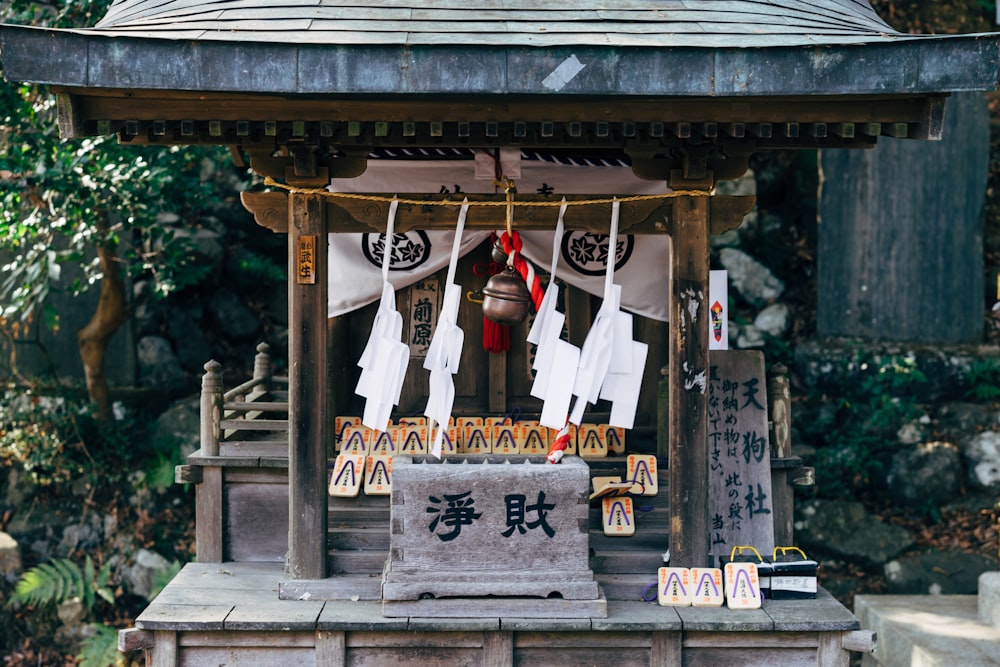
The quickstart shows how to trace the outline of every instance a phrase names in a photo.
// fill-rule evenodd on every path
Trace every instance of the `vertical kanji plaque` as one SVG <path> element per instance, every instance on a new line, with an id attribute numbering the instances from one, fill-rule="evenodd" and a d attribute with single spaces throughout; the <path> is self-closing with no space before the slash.
<path id="1" fill-rule="evenodd" d="M 762 553 L 773 551 L 774 537 L 766 389 L 763 353 L 751 350 L 711 351 L 709 356 L 708 403 L 708 474 L 710 549 L 716 567 L 720 557 L 729 555 L 733 546 L 752 545 Z"/>

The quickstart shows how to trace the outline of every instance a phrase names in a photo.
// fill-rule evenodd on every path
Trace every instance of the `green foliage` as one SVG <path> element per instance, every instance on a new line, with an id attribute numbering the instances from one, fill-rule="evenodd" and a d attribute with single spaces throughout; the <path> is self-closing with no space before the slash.
<path id="1" fill-rule="evenodd" d="M 117 630 L 109 626 L 95 623 L 91 625 L 95 633 L 81 642 L 80 652 L 77 656 L 79 667 L 117 667 L 125 664 L 124 657 L 117 651 Z"/>
<path id="2" fill-rule="evenodd" d="M 92 612 L 97 596 L 113 605 L 115 601 L 114 592 L 108 587 L 111 565 L 110 559 L 97 571 L 89 554 L 85 560 L 83 568 L 68 559 L 55 559 L 30 569 L 21 576 L 17 583 L 13 594 L 8 601 L 8 606 L 13 604 L 36 606 L 56 605 L 74 598 L 80 599 L 88 616 Z"/>
<path id="3" fill-rule="evenodd" d="M 810 395 L 802 407 L 809 417 L 798 422 L 805 440 L 816 447 L 817 492 L 828 497 L 841 497 L 871 490 L 873 482 L 883 474 L 897 446 L 897 432 L 905 424 L 921 416 L 922 412 L 913 397 L 928 380 L 911 357 L 864 358 L 859 354 L 842 369 L 832 375 L 843 380 L 827 380 L 822 393 Z"/>
<path id="4" fill-rule="evenodd" d="M 964 374 L 962 380 L 966 388 L 964 393 L 965 399 L 977 402 L 993 402 L 1000 399 L 1000 360 L 991 358 L 976 360 Z"/>
<path id="5" fill-rule="evenodd" d="M 286 282 L 285 270 L 276 262 L 267 256 L 244 249 L 236 265 L 238 274 L 231 278 L 236 284 L 257 284 L 282 283 Z"/>
<path id="6" fill-rule="evenodd" d="M 4 13 L 8 20 L 14 23 L 36 25 L 45 25 L 64 28 L 90 26 L 95 24 L 107 11 L 113 0 L 55 0 L 41 4 L 36 0 L 10 0 Z"/>
<path id="7" fill-rule="evenodd" d="M 208 274 L 209 268 L 196 261 L 190 234 L 179 233 L 196 222 L 197 214 L 210 202 L 221 198 L 205 164 L 226 164 L 230 160 L 222 147 L 169 147 L 120 145 L 113 135 L 61 141 L 57 131 L 55 99 L 45 87 L 0 82 L 0 247 L 8 258 L 0 288 L 0 315 L 8 320 L 40 320 L 55 327 L 59 316 L 46 305 L 50 292 L 60 288 L 79 295 L 102 277 L 94 255 L 98 246 L 113 248 L 126 273 L 153 279 L 158 295 L 200 283 Z M 42 6 L 29 2 L 13 2 L 3 14 L 5 19 L 17 23 L 80 27 L 103 15 L 109 0 L 91 0 L 83 2 L 56 2 Z M 71 263 L 83 268 L 83 278 L 69 285 L 61 285 L 62 267 Z M 177 214 L 181 221 L 173 226 L 159 222 L 156 215 L 163 210 Z"/>
<path id="8" fill-rule="evenodd" d="M 14 466 L 24 470 L 38 487 L 61 488 L 82 477 L 90 488 L 113 492 L 114 486 L 125 483 L 135 455 L 134 443 L 139 428 L 132 420 L 100 420 L 92 411 L 91 407 L 63 397 L 36 396 L 31 390 L 19 390 L 8 388 L 0 398 L 0 467 Z"/>

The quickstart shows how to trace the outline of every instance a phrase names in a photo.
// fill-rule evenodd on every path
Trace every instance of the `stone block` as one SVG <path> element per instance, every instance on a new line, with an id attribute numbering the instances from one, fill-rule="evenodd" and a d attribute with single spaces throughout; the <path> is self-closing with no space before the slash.
<path id="1" fill-rule="evenodd" d="M 20 573 L 22 565 L 19 546 L 16 540 L 7 533 L 0 531 L 0 575 L 16 575 Z"/>
<path id="2" fill-rule="evenodd" d="M 978 614 L 980 622 L 1000 628 L 1000 571 L 983 572 L 979 577 L 978 596 Z"/>
<path id="3" fill-rule="evenodd" d="M 391 502 L 390 554 L 383 577 L 383 600 L 388 601 L 428 600 L 432 598 L 489 598 L 530 597 L 554 600 L 599 600 L 601 592 L 589 566 L 589 466 L 579 457 L 565 457 L 560 465 L 548 464 L 543 457 L 505 457 L 483 456 L 447 457 L 440 461 L 429 457 L 396 456 L 393 461 L 393 484 Z M 433 605 L 424 604 L 420 615 L 426 615 Z M 557 604 L 552 611 L 558 616 Z"/>

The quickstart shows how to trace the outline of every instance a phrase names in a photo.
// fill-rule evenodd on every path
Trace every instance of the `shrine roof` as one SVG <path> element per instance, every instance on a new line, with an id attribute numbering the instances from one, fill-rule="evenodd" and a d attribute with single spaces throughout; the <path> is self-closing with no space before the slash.
<path id="1" fill-rule="evenodd" d="M 0 47 L 7 79 L 73 87 L 309 94 L 413 93 L 732 96 L 818 94 L 882 94 L 992 89 L 997 85 L 998 48 L 996 35 L 921 36 L 898 33 L 882 20 L 865 0 L 521 0 L 297 0 L 282 2 L 257 0 L 118 0 L 94 28 L 74 30 L 0 26 Z"/>
<path id="2" fill-rule="evenodd" d="M 225 0 L 209 2 L 146 0 L 123 0 L 114 3 L 104 18 L 86 33 L 164 39 L 313 44 L 563 46 L 568 45 L 682 47 L 755 47 L 855 43 L 899 38 L 899 34 L 879 18 L 867 2 L 854 0 L 780 1 L 670 0 L 576 0 L 572 2 L 527 0 L 502 0 L 418 2 L 414 0 L 304 0 L 278 3 L 259 0 Z"/>

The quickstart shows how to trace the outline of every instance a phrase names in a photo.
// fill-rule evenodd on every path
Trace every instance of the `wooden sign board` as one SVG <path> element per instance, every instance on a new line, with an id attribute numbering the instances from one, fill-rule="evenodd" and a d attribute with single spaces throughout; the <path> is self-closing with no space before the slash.
<path id="1" fill-rule="evenodd" d="M 317 270 L 316 263 L 318 259 L 316 254 L 317 238 L 315 235 L 300 235 L 298 241 L 296 255 L 296 274 L 297 284 L 315 284 L 317 277 Z"/>
<path id="2" fill-rule="evenodd" d="M 752 350 L 710 351 L 709 360 L 708 405 L 709 509 L 710 551 L 717 565 L 721 556 L 728 556 L 734 546 L 751 545 L 763 553 L 770 553 L 774 547 L 773 507 L 771 486 L 766 387 L 763 353 Z"/>
<path id="3" fill-rule="evenodd" d="M 584 458 L 603 458 L 607 456 L 607 441 L 605 435 L 605 431 L 607 427 L 595 424 L 582 424 L 578 426 L 577 445 L 578 455 Z"/>
<path id="4" fill-rule="evenodd" d="M 360 492 L 365 476 L 365 462 L 366 458 L 364 454 L 342 454 L 337 457 L 329 485 L 329 492 L 330 496 L 347 497 L 356 497 Z"/>
<path id="5" fill-rule="evenodd" d="M 347 454 L 358 454 L 365 455 L 369 454 L 376 434 L 376 432 L 362 425 L 354 426 L 346 425 L 341 432 L 341 440 L 340 442 L 341 452 Z"/>
<path id="6" fill-rule="evenodd" d="M 335 448 L 338 452 L 342 450 L 342 443 L 344 431 L 347 427 L 362 428 L 361 416 L 337 416 L 335 419 Z"/>
<path id="7" fill-rule="evenodd" d="M 426 358 L 433 334 L 434 325 L 440 314 L 440 284 L 433 275 L 422 280 L 418 281 L 411 287 L 409 295 L 409 313 L 407 342 L 409 346 L 411 358 Z"/>

